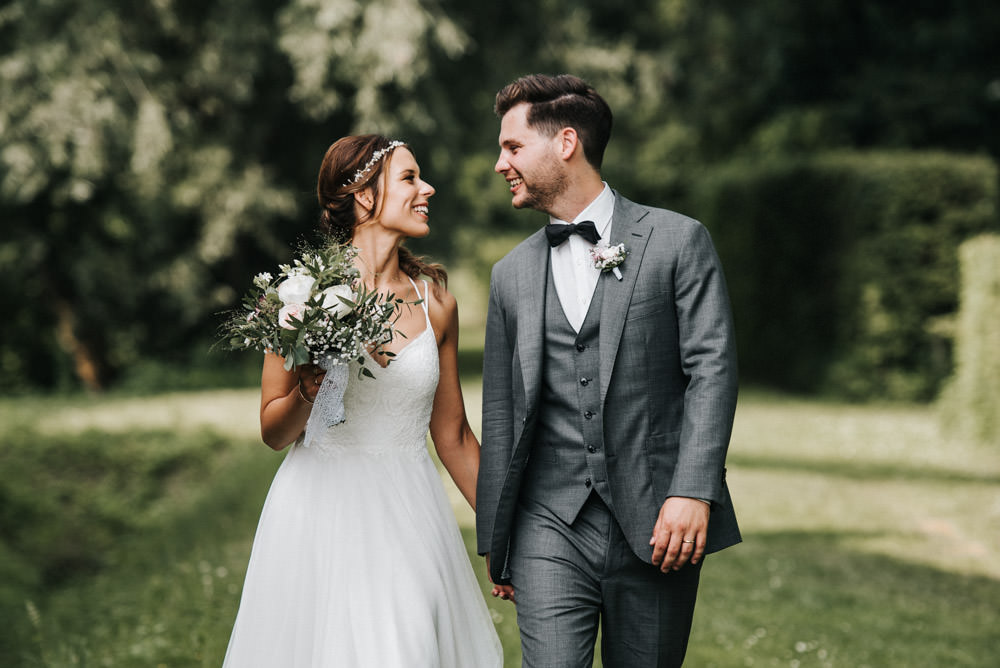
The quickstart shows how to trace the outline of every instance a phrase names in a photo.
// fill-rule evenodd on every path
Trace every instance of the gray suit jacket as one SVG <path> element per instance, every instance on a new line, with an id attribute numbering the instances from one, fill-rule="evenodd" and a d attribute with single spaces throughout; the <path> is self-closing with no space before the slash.
<path id="1" fill-rule="evenodd" d="M 736 406 L 737 378 L 734 334 L 725 279 L 707 230 L 694 220 L 667 210 L 644 207 L 617 195 L 610 244 L 624 243 L 629 255 L 620 268 L 622 281 L 606 271 L 600 326 L 600 384 L 607 472 L 615 516 L 635 555 L 649 563 L 653 548 L 648 544 L 661 505 L 669 495 L 711 500 L 707 553 L 741 541 L 725 478 L 725 461 Z M 482 446 L 477 495 L 478 553 L 491 553 L 491 576 L 495 582 L 505 582 L 504 569 L 523 472 L 530 453 L 540 394 L 545 290 L 548 246 L 543 230 L 537 231 L 497 263 L 492 271 L 484 357 Z"/>

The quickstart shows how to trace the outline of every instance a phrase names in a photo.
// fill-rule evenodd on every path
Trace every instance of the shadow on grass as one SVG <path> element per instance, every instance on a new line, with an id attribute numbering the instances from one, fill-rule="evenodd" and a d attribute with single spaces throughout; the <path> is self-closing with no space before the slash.
<path id="1" fill-rule="evenodd" d="M 950 471 L 938 468 L 908 466 L 901 463 L 872 463 L 868 461 L 818 460 L 796 459 L 732 453 L 727 457 L 727 464 L 734 468 L 758 469 L 779 472 L 798 472 L 868 481 L 875 480 L 919 481 L 949 483 L 1000 485 L 1000 476 L 993 473 L 979 473 L 963 471 Z"/>
<path id="2" fill-rule="evenodd" d="M 849 546 L 854 538 L 871 537 L 862 534 L 789 532 L 747 535 L 743 544 L 707 558 L 688 661 L 693 666 L 779 665 L 820 666 L 985 666 L 994 661 L 1000 648 L 996 624 L 1000 582 L 985 577 L 960 575 L 859 551 Z"/>

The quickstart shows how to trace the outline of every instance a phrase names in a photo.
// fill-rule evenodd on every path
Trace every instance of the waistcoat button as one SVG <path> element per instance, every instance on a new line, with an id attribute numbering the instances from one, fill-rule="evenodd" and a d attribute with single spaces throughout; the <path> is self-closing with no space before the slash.
<path id="1" fill-rule="evenodd" d="M 589 420 L 590 418 L 591 420 L 594 415 L 594 413 L 590 411 L 586 411 L 584 414 L 584 417 Z"/>
<path id="2" fill-rule="evenodd" d="M 586 346 L 582 344 L 577 344 L 576 346 L 576 350 L 579 352 L 583 352 L 586 348 Z"/>
<path id="3" fill-rule="evenodd" d="M 588 445 L 587 448 L 588 452 L 593 453 L 594 453 L 598 450 L 597 449 L 594 445 Z"/>
<path id="4" fill-rule="evenodd" d="M 585 378 L 581 378 L 579 383 L 583 386 L 587 386 L 589 384 L 590 380 L 591 379 Z"/>

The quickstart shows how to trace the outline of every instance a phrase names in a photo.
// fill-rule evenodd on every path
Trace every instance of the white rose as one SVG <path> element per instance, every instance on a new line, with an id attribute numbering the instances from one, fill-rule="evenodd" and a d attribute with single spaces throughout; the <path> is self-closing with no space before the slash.
<path id="1" fill-rule="evenodd" d="M 295 327 L 290 321 L 292 317 L 300 321 L 308 309 L 308 307 L 300 303 L 292 303 L 284 306 L 279 310 L 278 317 L 278 322 L 281 327 L 287 329 L 295 329 Z"/>
<path id="2" fill-rule="evenodd" d="M 322 305 L 324 309 L 333 313 L 338 320 L 352 312 L 353 308 L 340 300 L 340 296 L 353 302 L 356 298 L 354 291 L 347 285 L 341 284 L 325 289 L 322 293 L 323 297 L 323 301 Z"/>
<path id="3" fill-rule="evenodd" d="M 285 305 L 296 304 L 301 305 L 308 301 L 315 281 L 314 277 L 303 275 L 296 275 L 288 278 L 277 287 L 278 296 Z"/>

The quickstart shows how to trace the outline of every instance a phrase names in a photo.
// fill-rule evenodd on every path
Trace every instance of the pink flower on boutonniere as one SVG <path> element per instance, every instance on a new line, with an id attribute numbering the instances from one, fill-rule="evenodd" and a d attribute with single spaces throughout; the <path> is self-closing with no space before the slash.
<path id="1" fill-rule="evenodd" d="M 618 268 L 629 254 L 623 243 L 613 246 L 595 245 L 590 251 L 594 268 L 601 270 L 603 272 L 612 271 L 616 279 L 622 281 L 622 274 Z"/>

